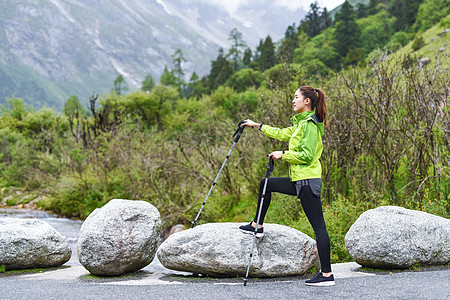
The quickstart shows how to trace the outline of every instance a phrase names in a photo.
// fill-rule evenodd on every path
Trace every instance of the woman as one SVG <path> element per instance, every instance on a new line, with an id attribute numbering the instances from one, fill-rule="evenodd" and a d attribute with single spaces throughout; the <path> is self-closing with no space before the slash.
<path id="1" fill-rule="evenodd" d="M 322 183 L 321 178 L 321 165 L 319 161 L 323 148 L 322 137 L 326 123 L 326 111 L 325 94 L 319 89 L 308 86 L 298 88 L 292 101 L 294 112 L 299 113 L 292 118 L 293 126 L 281 129 L 257 123 L 247 119 L 243 125 L 260 129 L 266 136 L 283 141 L 289 141 L 289 149 L 281 151 L 274 151 L 268 155 L 275 160 L 281 159 L 290 163 L 289 177 L 272 177 L 268 179 L 264 200 L 257 232 L 257 237 L 263 236 L 263 221 L 271 201 L 271 192 L 277 192 L 297 196 L 300 200 L 305 213 L 315 232 L 319 256 L 322 270 L 311 279 L 306 281 L 306 285 L 325 286 L 335 285 L 331 270 L 330 255 L 330 242 L 323 215 L 320 197 Z M 239 226 L 242 232 L 254 234 L 265 178 L 260 183 L 259 200 L 254 221 L 247 225 Z"/>

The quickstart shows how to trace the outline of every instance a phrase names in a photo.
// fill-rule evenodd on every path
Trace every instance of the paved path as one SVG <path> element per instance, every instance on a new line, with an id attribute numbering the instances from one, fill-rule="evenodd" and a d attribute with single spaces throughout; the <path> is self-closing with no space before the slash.
<path id="1" fill-rule="evenodd" d="M 169 271 L 156 262 L 148 266 L 140 276 L 118 279 L 90 279 L 85 275 L 90 274 L 81 266 L 72 266 L 68 268 L 28 275 L 0 277 L 0 299 L 153 299 L 259 299 L 409 299 L 450 299 L 450 270 L 415 272 L 405 272 L 388 275 L 376 275 L 359 272 L 359 266 L 355 263 L 336 264 L 332 266 L 336 280 L 336 287 L 309 287 L 304 284 L 304 278 L 250 279 L 248 285 L 244 288 L 242 279 L 201 279 L 183 276 L 179 272 Z"/>

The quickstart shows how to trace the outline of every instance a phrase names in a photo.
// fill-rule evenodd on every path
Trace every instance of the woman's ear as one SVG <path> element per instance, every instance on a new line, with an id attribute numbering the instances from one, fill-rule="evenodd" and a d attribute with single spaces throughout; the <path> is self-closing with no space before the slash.
<path id="1" fill-rule="evenodd" d="M 311 103 L 310 98 L 305 98 L 304 101 L 305 105 L 307 105 Z"/>

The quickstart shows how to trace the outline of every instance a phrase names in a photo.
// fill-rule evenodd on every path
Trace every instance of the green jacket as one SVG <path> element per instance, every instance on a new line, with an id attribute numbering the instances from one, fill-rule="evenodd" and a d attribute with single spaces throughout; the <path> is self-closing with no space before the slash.
<path id="1" fill-rule="evenodd" d="M 305 179 L 321 178 L 321 174 L 322 168 L 319 160 L 323 150 L 322 136 L 324 132 L 324 123 L 319 123 L 317 119 L 314 115 L 314 111 L 308 111 L 296 115 L 291 118 L 293 126 L 282 129 L 273 127 L 266 125 L 261 125 L 261 131 L 267 136 L 282 141 L 289 141 L 289 150 L 284 153 L 282 157 L 282 161 L 286 161 L 290 164 L 289 173 L 292 182 Z"/>

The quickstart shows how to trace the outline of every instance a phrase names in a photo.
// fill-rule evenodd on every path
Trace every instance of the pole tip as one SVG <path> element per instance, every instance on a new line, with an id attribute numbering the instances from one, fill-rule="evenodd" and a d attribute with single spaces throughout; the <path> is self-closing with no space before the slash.
<path id="1" fill-rule="evenodd" d="M 247 286 L 247 283 L 248 279 L 246 277 L 244 280 L 244 286 Z"/>

